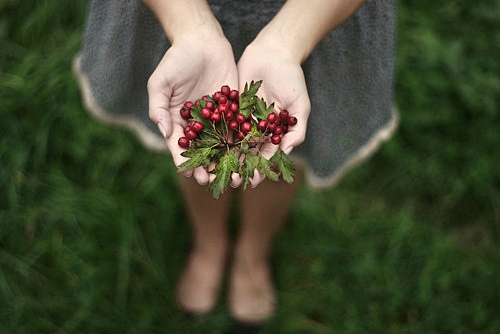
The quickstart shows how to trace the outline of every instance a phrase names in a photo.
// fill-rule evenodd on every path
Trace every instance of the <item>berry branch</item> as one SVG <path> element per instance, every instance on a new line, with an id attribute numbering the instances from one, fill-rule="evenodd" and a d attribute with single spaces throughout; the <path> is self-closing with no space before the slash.
<path id="1" fill-rule="evenodd" d="M 289 115 L 288 111 L 282 109 L 278 114 L 274 113 L 274 103 L 267 105 L 265 101 L 256 95 L 261 85 L 262 81 L 253 82 L 245 84 L 244 90 L 241 94 L 236 90 L 232 90 L 226 85 L 212 95 L 206 95 L 195 101 L 186 101 L 180 111 L 181 117 L 186 120 L 187 124 L 184 129 L 184 136 L 178 139 L 178 145 L 186 150 L 181 155 L 190 159 L 178 166 L 178 172 L 182 172 L 202 166 L 206 168 L 213 162 L 215 167 L 210 172 L 216 175 L 215 180 L 207 188 L 213 192 L 214 198 L 218 198 L 227 188 L 231 181 L 231 173 L 237 173 L 242 176 L 244 190 L 249 184 L 255 170 L 273 181 L 278 181 L 281 176 L 284 181 L 289 183 L 293 182 L 294 170 L 294 164 L 284 151 L 280 149 L 268 160 L 261 155 L 259 149 L 262 144 L 269 143 L 279 145 L 283 135 L 287 133 L 288 128 L 297 124 L 297 118 Z"/>

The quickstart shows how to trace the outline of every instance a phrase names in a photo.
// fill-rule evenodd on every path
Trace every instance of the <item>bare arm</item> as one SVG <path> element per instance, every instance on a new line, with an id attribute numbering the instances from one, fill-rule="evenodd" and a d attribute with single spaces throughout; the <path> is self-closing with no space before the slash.
<path id="1" fill-rule="evenodd" d="M 201 32 L 202 31 L 223 35 L 222 30 L 217 20 L 213 14 L 206 0 L 141 0 L 156 16 L 163 28 L 172 45 L 176 39 L 180 38 L 185 34 L 191 33 L 195 31 Z"/>
<path id="2" fill-rule="evenodd" d="M 280 11 L 262 31 L 256 39 L 270 39 L 274 41 L 281 41 L 284 46 L 291 52 L 291 55 L 301 63 L 308 57 L 314 48 L 323 38 L 328 33 L 343 22 L 349 17 L 363 4 L 365 0 L 288 0 Z"/>

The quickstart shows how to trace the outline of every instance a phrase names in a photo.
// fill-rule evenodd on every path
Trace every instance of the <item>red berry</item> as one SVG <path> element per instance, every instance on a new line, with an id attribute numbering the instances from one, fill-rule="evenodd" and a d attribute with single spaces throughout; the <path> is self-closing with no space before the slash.
<path id="1" fill-rule="evenodd" d="M 215 92 L 213 96 L 213 100 L 216 102 L 218 102 L 220 98 L 222 95 L 223 94 L 219 91 L 217 92 Z"/>
<path id="2" fill-rule="evenodd" d="M 211 110 L 214 110 L 215 106 L 215 103 L 211 101 L 207 101 L 206 105 L 206 109 L 207 108 Z"/>
<path id="3" fill-rule="evenodd" d="M 216 111 L 214 111 L 210 117 L 210 120 L 214 122 L 219 122 L 221 118 L 221 113 Z"/>
<path id="4" fill-rule="evenodd" d="M 267 117 L 268 122 L 272 124 L 275 123 L 278 118 L 278 116 L 274 113 L 271 112 Z"/>
<path id="5" fill-rule="evenodd" d="M 229 101 L 228 100 L 227 96 L 223 95 L 219 98 L 218 103 L 221 105 L 225 104 Z"/>
<path id="6" fill-rule="evenodd" d="M 246 119 L 245 115 L 244 115 L 240 113 L 236 115 L 236 121 L 241 124 L 245 122 L 246 120 Z"/>
<path id="7" fill-rule="evenodd" d="M 229 110 L 225 112 L 224 115 L 225 119 L 228 121 L 233 119 L 234 115 L 234 113 L 230 110 Z"/>
<path id="8" fill-rule="evenodd" d="M 283 123 L 286 123 L 288 119 L 289 115 L 289 112 L 286 110 L 281 110 L 279 114 L 279 117 Z"/>
<path id="9" fill-rule="evenodd" d="M 245 133 L 247 133 L 251 131 L 252 126 L 250 122 L 243 122 L 241 126 L 241 130 Z"/>
<path id="10" fill-rule="evenodd" d="M 180 137 L 178 141 L 178 145 L 182 148 L 188 148 L 189 146 L 190 140 L 186 137 Z"/>
<path id="11" fill-rule="evenodd" d="M 190 112 L 190 109 L 185 107 L 182 107 L 180 110 L 180 114 L 183 119 L 190 119 L 192 116 Z"/>
<path id="12" fill-rule="evenodd" d="M 287 124 L 283 124 L 281 127 L 283 131 L 284 134 L 288 132 L 288 126 Z"/>
<path id="13" fill-rule="evenodd" d="M 186 109 L 191 109 L 194 104 L 192 101 L 187 101 L 184 103 L 184 107 L 188 108 Z"/>
<path id="14" fill-rule="evenodd" d="M 229 86 L 227 85 L 225 85 L 221 87 L 221 90 L 220 90 L 223 95 L 227 96 L 229 95 L 231 90 Z"/>
<path id="15" fill-rule="evenodd" d="M 208 95 L 203 95 L 205 96 L 202 96 L 201 100 L 206 101 L 208 100 Z"/>
<path id="16" fill-rule="evenodd" d="M 233 102 L 238 102 L 239 100 L 239 92 L 236 90 L 231 90 L 228 96 L 230 100 L 235 101 Z"/>
<path id="17" fill-rule="evenodd" d="M 260 120 L 258 124 L 258 129 L 261 131 L 265 131 L 267 128 L 268 124 L 267 120 Z"/>
<path id="18" fill-rule="evenodd" d="M 291 116 L 289 117 L 288 118 L 287 123 L 289 126 L 293 126 L 297 124 L 298 121 L 296 117 L 292 116 Z"/>
<path id="19" fill-rule="evenodd" d="M 283 130 L 281 126 L 277 126 L 273 133 L 273 134 L 278 135 L 279 135 L 283 134 Z"/>
<path id="20" fill-rule="evenodd" d="M 197 133 L 192 129 L 191 129 L 185 133 L 187 138 L 191 140 L 196 138 L 197 137 Z"/>
<path id="21" fill-rule="evenodd" d="M 218 110 L 222 113 L 225 113 L 228 109 L 229 111 L 229 108 L 227 104 L 220 104 L 218 108 L 220 109 Z"/>
<path id="22" fill-rule="evenodd" d="M 234 131 L 237 131 L 239 128 L 239 123 L 236 121 L 234 120 L 229 122 L 229 128 Z"/>
<path id="23" fill-rule="evenodd" d="M 210 109 L 206 108 L 202 108 L 200 112 L 201 117 L 205 119 L 209 119 L 211 117 L 212 113 Z"/>
<path id="24" fill-rule="evenodd" d="M 276 145 L 278 145 L 281 141 L 281 136 L 279 135 L 273 135 L 271 138 L 271 142 Z"/>
<path id="25" fill-rule="evenodd" d="M 229 109 L 233 112 L 235 113 L 238 112 L 239 108 L 239 105 L 236 103 L 234 102 L 230 104 L 230 108 Z"/>
<path id="26" fill-rule="evenodd" d="M 273 123 L 269 123 L 268 126 L 268 130 L 273 133 L 276 130 L 277 126 L 277 125 Z"/>
<path id="27" fill-rule="evenodd" d="M 195 121 L 191 127 L 194 131 L 199 133 L 200 132 L 204 129 L 204 124 L 202 122 L 196 121 L 196 123 Z"/>
<path id="28" fill-rule="evenodd" d="M 245 138 L 245 134 L 241 131 L 240 130 L 237 134 L 237 136 L 239 140 L 243 140 Z"/>

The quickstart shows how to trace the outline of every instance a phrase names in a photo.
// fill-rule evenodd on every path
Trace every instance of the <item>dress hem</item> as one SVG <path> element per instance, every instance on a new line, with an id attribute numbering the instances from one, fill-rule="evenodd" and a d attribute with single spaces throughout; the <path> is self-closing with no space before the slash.
<path id="1" fill-rule="evenodd" d="M 76 77 L 80 87 L 84 105 L 89 114 L 97 119 L 106 123 L 128 129 L 134 133 L 139 140 L 147 149 L 158 152 L 164 152 L 169 153 L 166 142 L 152 132 L 137 118 L 130 116 L 112 116 L 106 113 L 104 109 L 94 100 L 90 83 L 88 78 L 83 71 L 81 67 L 81 54 L 77 54 L 74 59 L 73 64 L 73 71 Z M 391 138 L 398 126 L 399 122 L 398 110 L 394 106 L 392 109 L 392 117 L 388 123 L 377 131 L 361 148 L 348 158 L 338 170 L 329 176 L 325 177 L 319 177 L 313 172 L 313 168 L 301 157 L 291 154 L 292 159 L 304 168 L 306 182 L 314 189 L 324 189 L 334 187 L 346 173 L 358 165 L 372 156 L 380 147 L 384 142 Z"/>
<path id="2" fill-rule="evenodd" d="M 392 137 L 399 125 L 399 115 L 396 107 L 392 107 L 392 117 L 388 123 L 377 131 L 363 146 L 348 158 L 338 170 L 329 176 L 325 177 L 318 177 L 313 171 L 309 163 L 305 162 L 301 157 L 293 157 L 293 152 L 292 155 L 294 161 L 304 167 L 305 178 L 310 186 L 315 189 L 325 189 L 334 187 L 342 178 L 348 172 L 371 157 L 375 153 L 378 151 L 381 145 Z"/>
<path id="3" fill-rule="evenodd" d="M 168 152 L 167 146 L 165 141 L 160 139 L 157 135 L 153 134 L 139 119 L 131 116 L 112 116 L 106 113 L 104 109 L 97 103 L 93 97 L 91 85 L 88 78 L 83 71 L 81 67 L 81 54 L 77 54 L 73 61 L 72 68 L 80 87 L 84 105 L 87 112 L 92 116 L 105 123 L 125 128 L 133 132 L 138 138 L 141 143 L 148 149 L 155 151 L 164 151 Z"/>

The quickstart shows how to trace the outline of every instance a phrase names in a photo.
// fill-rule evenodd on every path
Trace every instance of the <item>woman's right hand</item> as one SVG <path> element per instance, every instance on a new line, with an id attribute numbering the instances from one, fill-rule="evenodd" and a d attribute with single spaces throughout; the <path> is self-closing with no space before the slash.
<path id="1" fill-rule="evenodd" d="M 176 167 L 188 159 L 180 156 L 185 149 L 179 148 L 178 139 L 184 135 L 183 130 L 187 123 L 180 115 L 179 111 L 186 101 L 193 101 L 218 90 L 223 85 L 238 88 L 238 74 L 231 45 L 223 35 L 219 32 L 200 27 L 175 39 L 149 80 L 148 84 L 149 102 L 149 115 L 152 121 L 156 123 L 165 140 Z M 184 173 L 185 176 L 193 176 L 199 184 L 206 185 L 216 177 L 201 166 Z"/>

